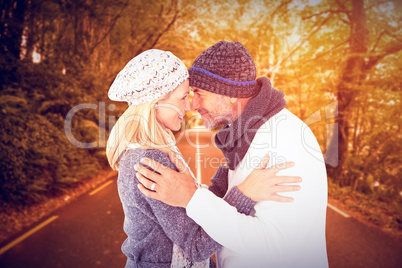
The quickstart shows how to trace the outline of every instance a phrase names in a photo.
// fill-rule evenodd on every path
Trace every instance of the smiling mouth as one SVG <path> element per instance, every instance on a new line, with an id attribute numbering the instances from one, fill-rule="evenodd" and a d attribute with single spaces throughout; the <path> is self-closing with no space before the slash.
<path id="1" fill-rule="evenodd" d="M 178 118 L 182 121 L 184 117 L 183 115 L 179 115 Z"/>

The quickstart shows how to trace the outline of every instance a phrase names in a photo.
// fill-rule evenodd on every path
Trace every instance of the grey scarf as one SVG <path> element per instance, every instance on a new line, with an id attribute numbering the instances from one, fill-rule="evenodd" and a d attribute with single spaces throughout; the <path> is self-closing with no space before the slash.
<path id="1" fill-rule="evenodd" d="M 244 157 L 251 144 L 254 137 L 259 128 L 273 116 L 282 110 L 286 105 L 283 92 L 272 88 L 269 78 L 263 77 L 257 79 L 258 84 L 262 87 L 257 96 L 249 100 L 243 112 L 236 121 L 229 125 L 224 126 L 215 136 L 215 141 L 218 147 L 223 153 L 230 169 L 234 170 Z"/>

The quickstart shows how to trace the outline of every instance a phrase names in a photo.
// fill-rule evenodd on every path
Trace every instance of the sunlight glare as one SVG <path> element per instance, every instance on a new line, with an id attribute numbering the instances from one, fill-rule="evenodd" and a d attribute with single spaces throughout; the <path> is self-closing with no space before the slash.
<path id="1" fill-rule="evenodd" d="M 41 54 L 38 53 L 36 47 L 35 47 L 32 54 L 32 62 L 35 63 L 40 63 L 41 61 Z"/>

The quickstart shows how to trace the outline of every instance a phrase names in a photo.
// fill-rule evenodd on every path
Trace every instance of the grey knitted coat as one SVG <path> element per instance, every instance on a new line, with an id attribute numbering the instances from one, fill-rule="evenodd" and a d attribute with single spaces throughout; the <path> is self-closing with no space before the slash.
<path id="1" fill-rule="evenodd" d="M 172 169 L 177 170 L 166 153 L 157 150 L 141 149 L 128 149 L 121 158 L 119 163 L 118 190 L 125 216 L 124 223 L 124 230 L 128 237 L 122 245 L 122 251 L 127 257 L 126 267 L 170 267 L 172 257 L 173 243 L 177 244 L 186 254 L 191 261 L 198 262 L 209 258 L 222 246 L 210 238 L 203 229 L 187 216 L 185 208 L 173 207 L 156 200 L 144 196 L 137 187 L 138 181 L 135 175 L 134 165 L 139 162 L 142 157 L 148 157 Z M 235 186 L 225 197 L 226 201 L 233 206 L 241 213 L 249 215 L 254 206 L 255 202 L 243 195 Z M 208 188 L 219 197 L 223 197 L 227 190 L 227 168 L 221 166 L 212 180 L 212 185 Z M 211 258 L 211 268 L 216 266 Z"/>

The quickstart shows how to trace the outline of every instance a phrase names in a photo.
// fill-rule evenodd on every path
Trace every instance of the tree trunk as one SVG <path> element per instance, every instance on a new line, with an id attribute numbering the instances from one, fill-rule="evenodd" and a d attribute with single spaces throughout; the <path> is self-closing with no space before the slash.
<path id="1" fill-rule="evenodd" d="M 36 44 L 38 38 L 37 35 L 37 30 L 35 24 L 35 16 L 37 13 L 36 8 L 37 10 L 37 5 L 36 1 L 31 1 L 29 2 L 28 3 L 27 12 L 26 23 L 25 21 L 26 34 L 27 38 L 25 48 L 26 55 L 25 56 L 24 61 L 28 63 L 32 62 L 32 54 L 34 49 L 34 45 Z"/>
<path id="2" fill-rule="evenodd" d="M 1 52 L 6 53 L 8 52 L 13 59 L 18 61 L 20 56 L 22 36 L 23 30 L 26 4 L 26 0 L 17 0 L 7 3 L 2 2 L 1 31 L 1 39 L 2 45 Z"/>
<path id="3" fill-rule="evenodd" d="M 24 25 L 26 2 L 25 0 L 16 0 L 14 1 L 1 1 L 0 4 L 0 66 L 0 90 L 2 90 L 4 85 L 17 82 L 18 83 L 21 79 L 17 71 L 20 64 L 20 58 L 22 37 Z"/>
<path id="4" fill-rule="evenodd" d="M 348 121 L 351 117 L 352 110 L 354 103 L 355 96 L 358 94 L 361 83 L 364 78 L 365 60 L 368 48 L 368 37 L 369 33 L 366 24 L 366 17 L 364 9 L 364 0 L 352 0 L 352 14 L 350 24 L 351 29 L 350 33 L 349 50 L 340 78 L 338 86 L 337 85 L 338 91 L 337 97 L 339 102 L 338 106 L 339 116 L 337 121 L 339 129 L 338 143 L 339 153 L 339 158 L 338 165 L 333 171 L 331 175 L 342 180 L 340 176 L 342 173 L 344 163 L 348 156 L 348 151 L 350 131 L 349 130 L 350 125 Z"/>

